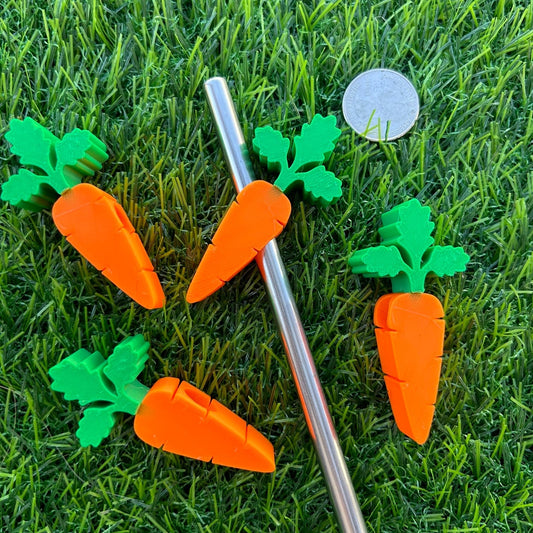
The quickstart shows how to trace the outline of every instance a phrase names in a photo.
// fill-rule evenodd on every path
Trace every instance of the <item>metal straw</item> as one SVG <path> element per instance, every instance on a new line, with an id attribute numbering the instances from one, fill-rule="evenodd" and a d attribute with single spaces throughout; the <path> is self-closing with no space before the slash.
<path id="1" fill-rule="evenodd" d="M 319 381 L 312 356 L 294 300 L 276 242 L 272 240 L 267 245 L 257 259 L 270 296 L 310 432 L 321 464 L 340 525 L 343 532 L 366 533 L 366 529 L 349 474 L 328 409 L 323 391 Z M 253 180 L 253 173 L 243 135 L 225 79 L 217 77 L 207 80 L 205 88 L 211 109 L 237 192 L 239 192 Z"/>

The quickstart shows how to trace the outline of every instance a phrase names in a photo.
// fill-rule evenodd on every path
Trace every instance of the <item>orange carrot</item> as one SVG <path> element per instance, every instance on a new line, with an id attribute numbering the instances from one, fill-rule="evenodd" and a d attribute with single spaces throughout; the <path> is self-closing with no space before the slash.
<path id="1" fill-rule="evenodd" d="M 129 296 L 147 309 L 162 307 L 165 299 L 160 283 L 144 247 L 122 206 L 110 195 L 88 183 L 83 183 L 66 190 L 54 204 L 52 210 L 52 217 L 58 229 L 81 254 L 106 277 Z"/>
<path id="2" fill-rule="evenodd" d="M 375 332 L 380 359 L 386 385 L 395 420 L 399 429 L 421 445 L 428 438 L 433 418 L 437 396 L 442 359 L 445 327 L 443 307 L 435 296 L 424 293 L 393 293 L 381 297 L 376 304 L 374 314 Z"/>
<path id="3" fill-rule="evenodd" d="M 152 387 L 143 400 L 135 416 L 134 429 L 138 437 L 150 445 L 169 452 L 204 461 L 210 461 L 216 464 L 261 472 L 271 472 L 275 469 L 272 444 L 254 428 L 218 402 L 190 384 L 173 377 L 166 377 L 158 380 Z"/>
<path id="4" fill-rule="evenodd" d="M 423 293 L 425 276 L 430 272 L 442 276 L 464 271 L 469 257 L 461 248 L 448 246 L 433 246 L 434 239 L 430 236 L 435 225 L 429 221 L 430 208 L 421 206 L 417 199 L 413 199 L 398 206 L 381 216 L 384 224 L 380 231 L 384 245 L 356 251 L 349 260 L 352 271 L 370 277 L 391 277 L 394 292 L 381 297 L 376 304 L 374 315 L 375 330 L 379 355 L 391 406 L 398 428 L 418 443 L 423 444 L 428 438 L 434 414 L 442 359 L 445 326 L 443 309 L 437 297 Z"/>
<path id="5" fill-rule="evenodd" d="M 239 194 L 228 210 L 205 253 L 188 290 L 186 300 L 190 303 L 201 301 L 216 291 L 252 261 L 268 242 L 280 234 L 290 217 L 291 205 L 286 195 L 274 185 L 258 179 L 246 186 Z"/>
<path id="6" fill-rule="evenodd" d="M 78 350 L 50 369 L 53 390 L 64 393 L 67 400 L 77 400 L 85 408 L 76 433 L 82 446 L 97 446 L 109 435 L 117 417 L 116 413 L 123 412 L 134 415 L 134 429 L 139 438 L 148 444 L 171 453 L 226 466 L 261 472 L 272 472 L 275 468 L 273 446 L 267 439 L 242 419 L 189 383 L 172 377 L 161 378 L 149 389 L 137 380 L 148 357 L 149 344 L 140 334 L 126 339 L 117 346 L 106 361 L 99 352 L 91 353 L 84 349 Z"/>

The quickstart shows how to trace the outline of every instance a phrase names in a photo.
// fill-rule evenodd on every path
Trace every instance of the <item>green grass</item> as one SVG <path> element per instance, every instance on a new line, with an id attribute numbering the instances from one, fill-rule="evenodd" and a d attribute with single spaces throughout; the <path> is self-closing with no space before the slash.
<path id="1" fill-rule="evenodd" d="M 10 118 L 29 115 L 59 136 L 75 127 L 88 128 L 107 144 L 111 157 L 93 182 L 120 198 L 154 261 L 169 300 L 164 310 L 144 311 L 113 287 L 72 249 L 55 229 L 49 213 L 31 214 L 2 204 L 0 212 L 0 530 L 11 533 L 132 532 L 326 532 L 338 529 L 265 290 L 256 267 L 250 267 L 212 298 L 188 307 L 183 295 L 205 248 L 234 193 L 202 88 L 209 75 L 227 77 L 248 143 L 255 127 L 269 124 L 291 137 L 315 112 L 336 114 L 343 133 L 328 167 L 343 179 L 344 198 L 328 209 L 306 207 L 293 197 L 294 217 L 278 241 L 369 532 L 530 532 L 533 521 L 533 255 L 533 9 L 529 1 L 447 0 L 348 2 L 113 0 L 4 0 L 0 9 L 0 136 L 6 132 Z M 151 358 L 141 378 L 147 386 L 166 374 L 189 380 L 255 425 L 276 446 L 277 470 L 273 476 L 242 472 L 178 457 L 149 448 L 134 436 L 131 417 L 124 417 L 98 449 L 82 449 L 74 436 L 80 407 L 51 391 L 47 370 L 77 348 L 109 350 L 127 335 L 142 333 L 152 342 Z M 432 434 L 424 447 L 415 444 L 395 429 L 378 360 L 372 324 L 373 305 L 391 284 L 351 275 L 346 264 L 351 251 L 378 244 L 379 214 L 412 196 L 432 208 L 438 245 L 463 245 L 472 258 L 466 273 L 443 279 L 429 278 L 426 289 L 444 301 L 448 325 L 440 391 Z M 378 145 L 362 140 L 345 125 L 340 112 L 344 89 L 358 72 L 377 66 L 400 70 L 416 84 L 423 108 L 413 132 L 393 143 Z M 1 182 L 20 167 L 4 140 L 0 144 Z"/>

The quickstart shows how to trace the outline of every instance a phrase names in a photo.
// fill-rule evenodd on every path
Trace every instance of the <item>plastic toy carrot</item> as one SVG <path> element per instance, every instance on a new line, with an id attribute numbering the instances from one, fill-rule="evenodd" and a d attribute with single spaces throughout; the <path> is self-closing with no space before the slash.
<path id="1" fill-rule="evenodd" d="M 71 355 L 49 370 L 53 390 L 64 393 L 67 400 L 77 400 L 82 406 L 89 405 L 84 411 L 76 433 L 82 446 L 97 446 L 109 435 L 117 417 L 116 413 L 123 412 L 134 415 L 134 429 L 139 438 L 148 444 L 172 453 L 216 464 L 261 472 L 272 472 L 275 468 L 272 444 L 256 430 L 239 417 L 192 385 L 173 377 L 161 378 L 149 389 L 137 380 L 148 357 L 149 343 L 139 334 L 121 342 L 106 361 L 99 352 L 92 353 L 82 349 Z"/>
<path id="2" fill-rule="evenodd" d="M 291 165 L 289 161 L 291 142 L 279 132 L 270 127 L 256 128 L 253 143 L 254 149 L 270 170 L 280 173 L 273 185 L 261 180 L 257 180 L 249 184 L 240 192 L 223 219 L 197 270 L 186 295 L 186 300 L 190 303 L 201 301 L 216 291 L 252 261 L 268 242 L 279 235 L 288 221 L 292 206 L 285 193 L 298 186 L 303 187 L 304 197 L 313 203 L 327 205 L 341 196 L 340 181 L 321 164 L 330 155 L 341 132 L 335 125 L 336 117 L 315 115 L 310 124 L 304 125 L 300 136 L 295 137 Z"/>
<path id="3" fill-rule="evenodd" d="M 272 239 L 279 235 L 287 222 L 291 211 L 290 201 L 277 187 L 259 179 L 253 182 L 240 192 L 223 219 L 204 255 L 185 297 L 190 304 L 201 300 L 213 293 L 221 287 L 254 259 L 258 252 Z"/>
<path id="4" fill-rule="evenodd" d="M 108 158 L 105 145 L 89 131 L 76 129 L 64 136 L 61 140 L 30 118 L 12 120 L 6 138 L 12 145 L 11 152 L 19 156 L 21 164 L 31 167 L 33 171 L 22 169 L 3 185 L 1 198 L 16 206 L 35 211 L 52 206 L 52 217 L 59 230 L 80 253 L 112 282 L 141 305 L 149 309 L 163 307 L 164 296 L 160 283 L 142 243 L 123 208 L 114 198 L 90 184 L 80 183 L 82 177 L 94 175 Z"/>
<path id="5" fill-rule="evenodd" d="M 378 350 L 393 414 L 399 429 L 418 443 L 423 444 L 428 438 L 434 414 L 442 359 L 445 326 L 443 307 L 436 297 L 424 292 L 424 279 L 430 271 L 441 277 L 464 271 L 470 258 L 461 247 L 443 246 L 433 246 L 434 240 L 431 236 L 435 225 L 430 220 L 430 207 L 422 207 L 415 198 L 382 215 L 383 227 L 378 229 L 383 241 L 382 246 L 356 251 L 349 260 L 352 272 L 362 274 L 367 277 L 391 277 L 393 293 L 381 297 L 376 304 L 374 314 Z"/>

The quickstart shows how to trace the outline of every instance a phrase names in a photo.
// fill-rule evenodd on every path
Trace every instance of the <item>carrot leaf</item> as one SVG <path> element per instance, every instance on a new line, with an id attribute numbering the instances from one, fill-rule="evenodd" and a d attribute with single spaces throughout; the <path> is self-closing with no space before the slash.
<path id="1" fill-rule="evenodd" d="M 64 191 L 80 183 L 82 176 L 93 176 L 95 171 L 101 169 L 102 164 L 108 157 L 104 144 L 89 131 L 76 129 L 64 136 L 61 140 L 28 116 L 25 120 L 14 119 L 10 121 L 10 128 L 5 137 L 12 144 L 11 152 L 20 157 L 20 163 L 30 167 L 33 172 L 23 169 L 17 174 L 13 175 L 3 187 L 1 198 L 16 206 L 37 211 L 50 205 Z"/>
<path id="2" fill-rule="evenodd" d="M 103 372 L 106 362 L 99 352 L 91 353 L 84 349 L 80 349 L 50 369 L 49 373 L 53 380 L 51 388 L 58 392 L 64 393 L 66 400 L 77 400 L 81 405 L 85 405 L 91 402 L 98 401 L 114 402 L 116 398 L 111 384 L 103 377 Z"/>
<path id="3" fill-rule="evenodd" d="M 294 137 L 294 158 L 293 165 L 295 172 L 306 166 L 321 164 L 330 156 L 341 133 L 340 129 L 336 127 L 336 118 L 332 115 L 325 117 L 317 113 L 309 124 L 304 124 L 300 136 Z"/>
<path id="4" fill-rule="evenodd" d="M 461 247 L 445 246 L 435 246 L 430 249 L 424 265 L 426 272 L 432 272 L 439 276 L 450 276 L 458 272 L 462 272 L 466 270 L 466 266 L 470 259 L 470 258 Z"/>
<path id="5" fill-rule="evenodd" d="M 55 144 L 59 139 L 50 132 L 41 126 L 34 119 L 27 117 L 23 120 L 14 119 L 10 121 L 10 128 L 5 135 L 6 139 L 12 144 L 10 151 L 15 155 L 19 156 L 21 164 L 38 168 L 44 173 L 49 174 L 53 172 L 53 148 Z"/>
<path id="6" fill-rule="evenodd" d="M 334 116 L 323 117 L 317 114 L 310 123 L 303 125 L 301 135 L 295 137 L 292 153 L 293 157 L 292 164 L 288 162 L 290 141 L 282 136 L 282 134 L 269 126 L 256 129 L 253 144 L 254 151 L 258 154 L 262 163 L 267 165 L 268 169 L 280 173 L 274 184 L 284 192 L 288 192 L 294 188 L 303 187 L 304 198 L 314 204 L 327 205 L 338 199 L 342 195 L 341 182 L 332 172 L 327 171 L 323 165 L 324 161 L 329 157 L 341 132 L 335 125 L 336 121 Z"/>
<path id="7" fill-rule="evenodd" d="M 79 422 L 79 426 L 76 434 L 80 441 L 81 446 L 86 447 L 91 445 L 97 447 L 101 441 L 109 435 L 116 421 L 116 416 L 113 410 L 108 407 L 89 407 L 85 409 Z"/>
<path id="8" fill-rule="evenodd" d="M 384 246 L 379 246 L 357 251 L 353 254 L 349 260 L 349 264 L 352 268 L 352 272 L 362 274 L 366 277 L 394 277 L 409 268 L 403 260 L 397 248 Z"/>
<path id="9" fill-rule="evenodd" d="M 383 242 L 382 246 L 356 251 L 348 261 L 353 273 L 359 273 L 369 277 L 391 277 L 393 292 L 423 292 L 425 279 L 429 272 L 434 272 L 437 276 L 451 275 L 465 270 L 469 257 L 462 248 L 449 246 L 433 246 L 434 240 L 431 234 L 435 226 L 430 220 L 430 207 L 422 207 L 418 200 L 413 199 L 399 205 L 382 215 L 383 226 L 379 230 Z"/>
<path id="10" fill-rule="evenodd" d="M 288 168 L 288 163 L 287 158 L 290 146 L 290 140 L 284 137 L 279 131 L 275 130 L 270 126 L 256 128 L 254 133 L 253 144 L 254 151 L 259 155 L 261 163 L 267 165 L 268 169 L 273 172 L 278 172 Z"/>
<path id="11" fill-rule="evenodd" d="M 149 343 L 145 341 L 144 337 L 140 334 L 127 338 L 114 348 L 113 352 L 107 361 L 107 365 L 103 369 L 104 374 L 109 378 L 117 390 L 125 389 L 126 385 L 133 383 L 142 371 L 148 358 Z"/>
<path id="12" fill-rule="evenodd" d="M 91 444 L 96 446 L 108 434 L 115 420 L 113 413 L 122 412 L 134 414 L 148 391 L 147 387 L 138 382 L 136 378 L 142 370 L 148 357 L 147 353 L 149 345 L 140 334 L 126 339 L 116 347 L 107 361 L 99 352 L 90 353 L 82 348 L 50 369 L 49 373 L 53 380 L 51 389 L 64 393 L 67 400 L 77 400 L 82 406 L 92 404 L 84 411 L 85 416 L 81 419 L 78 434 L 83 446 Z"/>
<path id="13" fill-rule="evenodd" d="M 417 268 L 421 263 L 423 255 L 434 242 L 433 236 L 431 237 L 434 227 L 434 223 L 430 221 L 430 208 L 426 206 L 423 207 L 417 199 L 412 199 L 395 207 L 388 212 L 382 215 L 382 221 L 384 225 L 378 230 L 382 239 L 383 245 L 388 246 L 394 246 L 398 248 L 402 254 L 406 263 L 413 268 Z"/>
<path id="14" fill-rule="evenodd" d="M 85 176 L 93 176 L 96 172 L 102 168 L 102 163 L 106 161 L 108 157 L 105 144 L 87 130 L 81 130 L 77 128 L 71 132 L 67 133 L 55 146 L 57 160 L 56 171 L 63 174 L 67 180 L 78 183 Z"/>
<path id="15" fill-rule="evenodd" d="M 45 208 L 49 208 L 57 198 L 57 194 L 48 186 L 42 182 L 42 176 L 37 175 L 30 171 L 25 169 L 20 169 L 19 173 L 11 176 L 8 181 L 3 184 L 2 188 L 1 199 L 10 203 L 18 207 L 37 212 Z"/>

